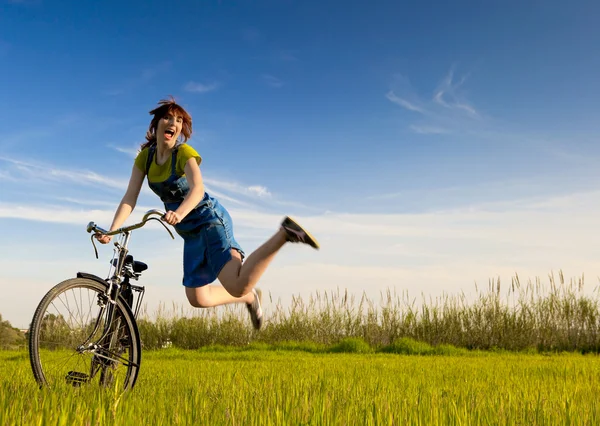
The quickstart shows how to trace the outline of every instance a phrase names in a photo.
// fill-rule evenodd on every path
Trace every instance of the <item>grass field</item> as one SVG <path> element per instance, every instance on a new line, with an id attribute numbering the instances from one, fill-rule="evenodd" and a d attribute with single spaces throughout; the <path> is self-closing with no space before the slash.
<path id="1" fill-rule="evenodd" d="M 454 355 L 436 355 L 426 356 L 376 353 L 330 353 L 288 350 L 223 348 L 215 347 L 198 351 L 175 349 L 144 352 L 141 372 L 134 391 L 120 395 L 114 391 L 85 388 L 57 392 L 38 390 L 33 379 L 26 351 L 0 351 L 0 425 L 155 425 L 202 424 L 211 425 L 388 424 L 453 425 L 476 424 L 558 424 L 587 425 L 600 424 L 600 359 L 597 355 L 565 354 L 552 355 L 472 352 L 461 351 Z"/>

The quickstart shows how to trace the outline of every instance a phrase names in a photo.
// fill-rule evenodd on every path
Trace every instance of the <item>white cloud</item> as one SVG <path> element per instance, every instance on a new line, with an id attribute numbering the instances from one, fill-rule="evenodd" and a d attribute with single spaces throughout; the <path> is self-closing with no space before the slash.
<path id="1" fill-rule="evenodd" d="M 167 71 L 171 68 L 172 64 L 171 61 L 163 61 L 151 66 L 144 69 L 141 74 L 141 79 L 143 82 L 147 82 L 151 80 L 158 75 Z"/>
<path id="2" fill-rule="evenodd" d="M 413 123 L 408 127 L 414 132 L 420 134 L 446 134 L 471 133 L 476 130 L 480 135 L 482 131 L 473 125 L 478 122 L 479 127 L 486 124 L 477 110 L 465 97 L 460 89 L 467 80 L 468 75 L 463 76 L 459 81 L 455 81 L 453 66 L 437 87 L 431 100 L 424 100 L 415 94 L 407 78 L 401 75 L 394 75 L 392 85 L 393 89 L 389 91 L 385 96 L 388 100 L 408 110 L 421 113 L 425 117 L 418 123 Z"/>
<path id="3" fill-rule="evenodd" d="M 194 93 L 206 93 L 214 91 L 219 88 L 219 84 L 215 82 L 213 83 L 207 84 L 190 81 L 186 84 L 184 89 L 189 92 Z"/>
<path id="4" fill-rule="evenodd" d="M 281 61 L 286 62 L 295 62 L 299 60 L 297 56 L 294 51 L 288 50 L 281 50 L 276 53 L 276 58 Z"/>
<path id="5" fill-rule="evenodd" d="M 274 76 L 267 74 L 263 74 L 262 77 L 266 84 L 274 88 L 280 88 L 285 84 L 280 79 Z"/>
<path id="6" fill-rule="evenodd" d="M 110 178 L 98 174 L 92 171 L 80 170 L 67 170 L 51 167 L 41 164 L 37 164 L 0 156 L 0 160 L 12 165 L 14 171 L 26 178 L 41 181 L 65 181 L 85 185 L 94 185 L 120 189 L 126 189 L 128 181 Z"/>
<path id="7" fill-rule="evenodd" d="M 0 218 L 11 218 L 29 221 L 70 224 L 74 224 L 78 226 L 82 223 L 86 223 L 93 220 L 99 223 L 110 223 L 114 214 L 114 210 L 81 209 L 77 209 L 56 205 L 51 205 L 35 204 L 29 205 L 5 203 L 0 203 Z"/>
<path id="8" fill-rule="evenodd" d="M 206 192 L 215 197 L 221 200 L 229 202 L 234 203 L 239 206 L 250 208 L 256 207 L 250 203 L 240 200 L 237 198 L 226 194 L 220 191 L 216 190 L 210 185 L 205 185 Z"/>
<path id="9" fill-rule="evenodd" d="M 87 186 L 107 187 L 124 191 L 127 187 L 129 177 L 121 179 L 110 178 L 89 170 L 76 170 L 60 169 L 46 163 L 40 164 L 0 156 L 0 162 L 4 162 L 11 166 L 9 170 L 0 170 L 0 176 L 5 175 L 13 180 L 31 181 L 41 183 L 53 182 L 57 183 L 64 182 Z M 281 203 L 285 201 L 274 200 L 271 193 L 267 187 L 260 185 L 243 185 L 239 183 L 207 178 L 204 181 L 207 192 L 241 206 L 250 207 L 254 205 L 235 196 L 243 195 L 251 200 L 268 200 L 273 203 Z M 143 185 L 142 194 L 152 194 L 147 185 Z M 114 148 L 120 151 L 133 155 L 130 150 Z"/>
<path id="10" fill-rule="evenodd" d="M 111 96 L 118 96 L 130 91 L 149 82 L 159 75 L 167 72 L 171 69 L 172 63 L 169 61 L 163 61 L 143 69 L 137 77 L 131 78 L 119 86 L 104 90 L 104 94 Z"/>
<path id="11" fill-rule="evenodd" d="M 319 239 L 322 247 L 319 251 L 295 244 L 284 247 L 260 282 L 262 289 L 286 300 L 294 293 L 306 298 L 316 291 L 333 291 L 340 287 L 359 297 L 363 291 L 374 300 L 385 289 L 410 292 L 412 296 L 467 292 L 474 290 L 474 281 L 484 288 L 489 278 L 499 277 L 506 283 L 517 272 L 524 281 L 529 277 L 543 277 L 551 271 L 564 270 L 566 275 L 598 276 L 600 271 L 600 246 L 594 232 L 600 212 L 600 190 L 582 193 L 491 205 L 484 204 L 426 213 L 400 214 L 367 214 L 333 213 L 295 217 L 298 221 Z M 185 305 L 181 285 L 181 240 L 171 241 L 167 236 L 155 233 L 141 232 L 134 238 L 133 255 L 150 264 L 150 271 L 142 278 L 154 296 L 148 299 L 151 312 L 161 300 L 174 299 Z M 11 285 L 5 288 L 5 295 L 0 302 L 0 313 L 17 325 L 27 321 L 30 313 L 12 309 L 10 305 L 18 300 L 31 307 L 49 287 L 47 280 L 36 271 L 20 267 L 20 263 L 27 262 L 17 255 L 19 247 L 5 245 L 0 250 L 0 282 L 13 282 L 9 275 L 15 268 L 20 271 L 20 280 L 29 282 L 28 286 Z M 114 209 L 82 209 L 33 204 L 0 203 L 0 218 L 21 219 L 69 224 L 79 227 L 92 220 L 100 224 L 111 223 Z M 236 236 L 248 255 L 277 230 L 283 216 L 250 208 L 236 207 L 229 210 L 234 222 Z M 94 256 L 87 251 L 88 238 L 69 239 L 74 249 L 58 249 L 62 256 L 43 268 L 54 276 L 71 276 L 78 256 L 83 257 L 82 266 Z M 12 221 L 10 231 L 21 233 L 27 222 Z M 8 232 L 6 220 L 0 220 L 0 231 Z M 31 245 L 30 256 L 37 257 L 36 245 Z M 103 246 L 101 256 L 108 257 L 109 248 Z M 132 215 L 133 222 L 141 217 L 141 211 Z M 162 247 L 160 257 L 156 252 L 157 243 Z"/>
<path id="12" fill-rule="evenodd" d="M 259 197 L 269 197 L 272 195 L 266 187 L 258 185 L 254 185 L 256 186 L 250 186 L 247 188 L 249 192 L 255 194 Z"/>
<path id="13" fill-rule="evenodd" d="M 410 102 L 405 99 L 398 97 L 393 91 L 389 91 L 386 95 L 386 98 L 393 103 L 394 103 L 406 109 L 417 112 L 424 113 L 424 109 Z"/>
<path id="14" fill-rule="evenodd" d="M 19 181 L 6 170 L 0 170 L 0 180 L 1 180 L 5 183 L 9 181 L 14 182 L 15 182 Z"/>
<path id="15" fill-rule="evenodd" d="M 72 204 L 90 206 L 97 206 L 106 207 L 110 208 L 115 209 L 116 207 L 114 202 L 102 201 L 87 198 L 85 199 L 78 199 L 70 197 L 56 197 L 56 201 L 64 202 Z"/>
<path id="16" fill-rule="evenodd" d="M 451 133 L 449 130 L 441 127 L 432 126 L 426 125 L 422 126 L 418 125 L 412 125 L 411 124 L 410 129 L 416 133 L 421 134 L 446 134 Z"/>
<path id="17" fill-rule="evenodd" d="M 467 76 L 463 76 L 459 82 L 454 82 L 454 71 L 452 68 L 447 75 L 442 81 L 435 94 L 433 99 L 436 103 L 445 107 L 446 108 L 452 108 L 465 111 L 470 115 L 474 117 L 478 116 L 478 114 L 474 107 L 469 104 L 460 94 L 457 90 L 465 83 Z M 449 101 L 445 99 L 449 97 Z"/>
<path id="18" fill-rule="evenodd" d="M 228 191 L 235 194 L 255 197 L 266 198 L 271 197 L 271 193 L 266 187 L 259 185 L 244 186 L 238 183 L 233 182 L 229 182 L 220 180 L 208 178 L 204 178 L 204 182 L 208 185 L 219 189 Z"/>
<path id="19" fill-rule="evenodd" d="M 126 154 L 130 157 L 132 158 L 136 158 L 139 152 L 141 144 L 138 144 L 132 147 L 124 147 L 113 145 L 109 145 L 107 146 L 119 152 Z"/>

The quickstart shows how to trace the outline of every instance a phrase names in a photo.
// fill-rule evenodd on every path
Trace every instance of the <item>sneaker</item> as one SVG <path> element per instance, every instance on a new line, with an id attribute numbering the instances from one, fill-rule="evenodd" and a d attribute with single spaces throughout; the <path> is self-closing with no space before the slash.
<path id="1" fill-rule="evenodd" d="M 262 307 L 261 306 L 262 293 L 260 289 L 253 289 L 252 291 L 255 297 L 253 302 L 249 304 L 246 304 L 247 309 L 248 309 L 253 327 L 257 330 L 262 327 L 263 319 Z"/>
<path id="2" fill-rule="evenodd" d="M 301 227 L 298 223 L 288 216 L 287 215 L 280 226 L 286 231 L 287 235 L 287 241 L 295 243 L 302 243 L 307 244 L 316 249 L 319 249 L 319 244 L 316 239 L 309 233 Z"/>

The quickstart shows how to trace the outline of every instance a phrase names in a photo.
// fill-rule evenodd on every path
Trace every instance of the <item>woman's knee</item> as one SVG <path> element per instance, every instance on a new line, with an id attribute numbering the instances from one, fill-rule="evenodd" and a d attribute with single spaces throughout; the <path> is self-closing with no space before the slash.
<path id="1" fill-rule="evenodd" d="M 243 286 L 234 285 L 232 286 L 225 287 L 228 293 L 232 296 L 236 298 L 239 298 L 244 296 L 250 291 Z"/>
<path id="2" fill-rule="evenodd" d="M 209 297 L 208 292 L 201 288 L 186 288 L 186 295 L 190 305 L 196 308 L 202 308 L 209 307 L 210 305 Z"/>
<path id="3" fill-rule="evenodd" d="M 191 306 L 197 308 L 203 308 L 207 307 L 207 306 L 203 304 L 199 301 L 196 299 L 192 299 L 188 298 L 188 300 Z"/>
<path id="4" fill-rule="evenodd" d="M 239 298 L 244 296 L 251 291 L 251 287 L 249 282 L 246 277 L 229 277 L 229 279 L 222 279 L 222 275 L 219 279 L 222 285 L 229 294 L 234 297 Z"/>

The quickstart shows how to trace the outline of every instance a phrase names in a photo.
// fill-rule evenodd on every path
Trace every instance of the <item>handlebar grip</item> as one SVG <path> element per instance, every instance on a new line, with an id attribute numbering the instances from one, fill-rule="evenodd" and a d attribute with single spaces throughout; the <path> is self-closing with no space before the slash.
<path id="1" fill-rule="evenodd" d="M 98 226 L 93 222 L 89 222 L 86 228 L 87 232 L 90 233 L 94 232 L 98 232 L 102 234 L 106 234 L 109 232 Z"/>

